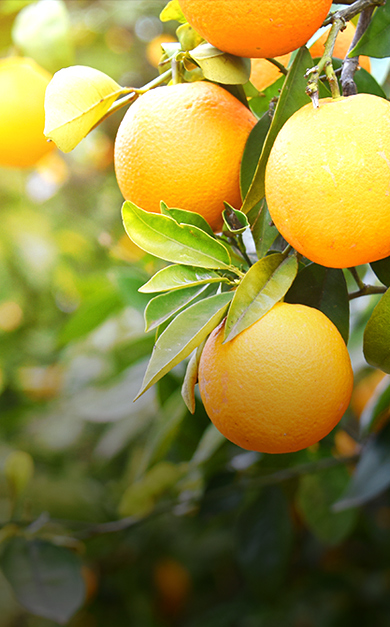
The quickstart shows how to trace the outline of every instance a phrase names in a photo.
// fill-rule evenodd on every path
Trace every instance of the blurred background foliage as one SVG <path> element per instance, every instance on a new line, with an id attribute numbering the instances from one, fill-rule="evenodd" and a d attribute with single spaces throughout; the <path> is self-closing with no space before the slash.
<path id="1" fill-rule="evenodd" d="M 113 171 L 113 142 L 123 111 L 110 117 L 67 156 L 55 150 L 30 171 L 0 170 L 0 544 L 0 627 L 52 627 L 61 623 L 74 627 L 133 626 L 142 627 L 280 627 L 388 626 L 390 617 L 390 495 L 373 487 L 362 507 L 335 512 L 331 506 L 346 491 L 360 448 L 358 419 L 383 376 L 366 367 L 361 351 L 363 327 L 379 297 L 373 296 L 353 301 L 350 346 L 357 382 L 353 403 L 341 425 L 319 445 L 291 455 L 269 456 L 243 451 L 220 436 L 208 421 L 199 399 L 194 417 L 189 414 L 179 394 L 186 365 L 178 366 L 134 404 L 155 336 L 144 332 L 143 310 L 148 299 L 136 290 L 160 267 L 161 262 L 143 253 L 125 235 L 120 219 L 121 197 Z M 176 24 L 157 19 L 165 0 L 3 0 L 0 6 L 0 55 L 21 54 L 31 56 L 52 72 L 71 64 L 89 65 L 105 72 L 121 84 L 139 87 L 157 76 L 160 36 L 174 37 Z"/>

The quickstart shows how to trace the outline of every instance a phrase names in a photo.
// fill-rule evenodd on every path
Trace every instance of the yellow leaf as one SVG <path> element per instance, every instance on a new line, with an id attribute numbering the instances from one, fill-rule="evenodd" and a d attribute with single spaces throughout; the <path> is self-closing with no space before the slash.
<path id="1" fill-rule="evenodd" d="M 53 77 L 47 88 L 45 98 L 45 126 L 44 133 L 47 138 L 51 140 L 64 152 L 70 152 L 104 116 L 117 98 L 129 92 L 128 88 L 123 88 L 107 75 L 93 68 L 85 66 L 72 66 L 60 70 Z"/>

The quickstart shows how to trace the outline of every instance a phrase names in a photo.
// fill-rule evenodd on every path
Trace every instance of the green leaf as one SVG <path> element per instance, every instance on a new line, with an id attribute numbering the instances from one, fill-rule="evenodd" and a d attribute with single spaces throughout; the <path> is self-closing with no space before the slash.
<path id="1" fill-rule="evenodd" d="M 166 267 L 158 272 L 145 284 L 139 290 L 140 292 L 147 293 L 161 292 L 165 291 L 174 290 L 197 285 L 222 282 L 228 282 L 228 279 L 219 275 L 215 272 L 211 270 L 205 270 L 195 267 L 174 264 Z"/>
<path id="2" fill-rule="evenodd" d="M 222 215 L 225 226 L 227 231 L 236 234 L 242 233 L 249 227 L 249 223 L 246 215 L 240 211 L 235 209 L 225 202 L 225 208 Z"/>
<path id="3" fill-rule="evenodd" d="M 145 278 L 145 274 L 141 272 L 134 266 L 113 268 L 109 273 L 109 278 L 116 287 L 124 303 L 143 312 L 149 301 L 149 297 L 141 293 Z"/>
<path id="4" fill-rule="evenodd" d="M 190 413 L 194 414 L 195 410 L 195 387 L 198 381 L 198 370 L 200 358 L 204 347 L 205 339 L 197 348 L 192 355 L 187 366 L 186 372 L 181 391 L 182 397 Z"/>
<path id="5" fill-rule="evenodd" d="M 122 206 L 122 214 L 125 230 L 134 243 L 147 252 L 170 262 L 213 269 L 227 269 L 230 265 L 230 256 L 225 246 L 196 226 L 180 225 L 172 217 L 145 211 L 127 200 Z"/>
<path id="6" fill-rule="evenodd" d="M 19 51 L 25 56 L 31 57 L 40 65 L 52 73 L 64 67 L 72 64 L 74 53 L 73 39 L 71 33 L 71 23 L 65 3 L 61 0 L 53 0 L 49 2 L 41 0 L 21 10 L 15 20 L 12 31 L 12 38 Z"/>
<path id="7" fill-rule="evenodd" d="M 237 554 L 239 562 L 249 580 L 255 582 L 255 587 L 268 591 L 274 591 L 282 581 L 289 559 L 293 541 L 291 522 L 287 500 L 281 490 L 276 487 L 268 487 L 262 491 L 257 500 L 248 506 L 241 512 L 236 530 L 237 544 Z"/>
<path id="8" fill-rule="evenodd" d="M 169 462 L 161 462 L 149 470 L 147 474 L 138 481 L 129 486 L 123 494 L 119 507 L 119 512 L 122 517 L 134 516 L 136 518 L 142 518 L 152 512 L 159 497 L 170 488 L 175 485 L 178 480 L 184 473 L 184 465 L 175 465 Z"/>
<path id="9" fill-rule="evenodd" d="M 390 381 L 389 376 L 385 376 L 378 384 L 373 392 L 364 408 L 359 421 L 361 433 L 364 435 L 378 427 L 381 424 L 382 420 L 387 418 L 389 414 L 390 402 Z"/>
<path id="10" fill-rule="evenodd" d="M 373 366 L 380 369 L 389 374 L 390 372 L 390 289 L 388 289 L 375 307 L 367 324 L 364 332 L 363 341 L 363 347 L 364 355 L 368 363 Z"/>
<path id="11" fill-rule="evenodd" d="M 377 58 L 382 58 L 390 56 L 390 7 L 387 2 L 385 5 L 377 8 L 364 34 L 355 47 L 351 51 L 348 56 L 351 57 L 358 55 L 365 55 Z"/>
<path id="12" fill-rule="evenodd" d="M 222 51 L 216 48 L 207 42 L 201 44 L 189 52 L 190 56 L 201 69 L 206 79 L 219 83 L 228 85 L 245 84 L 249 79 L 251 67 L 250 59 L 239 57 Z"/>
<path id="13" fill-rule="evenodd" d="M 161 213 L 168 216 L 172 217 L 178 224 L 182 224 L 193 225 L 199 228 L 209 234 L 210 236 L 215 237 L 214 233 L 205 218 L 199 214 L 195 212 L 185 210 L 176 208 L 168 208 L 164 202 L 161 202 Z"/>
<path id="14" fill-rule="evenodd" d="M 226 439 L 216 428 L 213 424 L 210 424 L 204 432 L 190 462 L 190 466 L 198 466 L 206 463 L 223 444 L 226 443 Z"/>
<path id="15" fill-rule="evenodd" d="M 214 295 L 202 300 L 187 308 L 182 312 L 178 314 L 159 337 L 155 345 L 145 376 L 142 387 L 137 398 L 192 352 L 211 332 L 224 316 L 229 303 L 233 296 L 232 292 Z"/>
<path id="16" fill-rule="evenodd" d="M 387 424 L 385 428 L 377 435 L 372 437 L 364 448 L 354 474 L 345 492 L 342 496 L 333 506 L 333 510 L 337 512 L 346 509 L 360 506 L 376 497 L 389 487 L 390 483 L 390 424 Z"/>
<path id="17" fill-rule="evenodd" d="M 269 112 L 271 100 L 276 100 L 280 97 L 280 92 L 286 79 L 286 75 L 281 75 L 273 84 L 269 86 L 256 96 L 252 98 L 249 103 L 252 111 L 256 116 L 260 118 L 264 115 Z"/>
<path id="18" fill-rule="evenodd" d="M 158 295 L 150 300 L 145 310 L 145 331 L 151 330 L 157 327 L 195 299 L 196 297 L 207 289 L 207 285 L 199 285 L 180 289 Z"/>
<path id="19" fill-rule="evenodd" d="M 371 263 L 370 265 L 372 269 L 378 278 L 386 287 L 390 287 L 390 257 Z"/>
<path id="20" fill-rule="evenodd" d="M 28 540 L 22 537 L 15 537 L 9 540 L 1 557 L 1 566 L 4 574 L 11 585 L 19 602 L 32 614 L 54 621 L 63 625 L 67 623 L 84 601 L 85 593 L 85 586 L 81 571 L 81 562 L 79 557 L 69 550 L 38 539 Z"/>
<path id="21" fill-rule="evenodd" d="M 251 225 L 252 236 L 256 247 L 256 251 L 259 259 L 265 256 L 280 233 L 273 224 L 265 198 L 263 200 L 252 208 L 248 214 L 248 218 Z"/>
<path id="22" fill-rule="evenodd" d="M 354 81 L 356 85 L 358 93 L 367 93 L 381 97 L 386 99 L 386 95 L 383 89 L 371 74 L 363 68 L 361 68 L 354 74 Z M 334 59 L 333 62 L 334 70 L 342 68 L 342 60 Z"/>
<path id="23" fill-rule="evenodd" d="M 240 171 L 240 185 L 242 197 L 244 198 L 250 187 L 262 150 L 263 146 L 271 124 L 271 118 L 267 111 L 256 124 L 250 133 L 246 143 L 242 159 Z"/>
<path id="24" fill-rule="evenodd" d="M 286 293 L 293 281 L 298 270 L 298 263 L 295 256 L 284 258 L 280 252 L 260 259 L 251 267 L 240 283 L 235 293 L 228 315 L 225 327 L 225 340 L 229 341 L 241 332 L 264 316 Z"/>
<path id="25" fill-rule="evenodd" d="M 305 92 L 307 81 L 304 76 L 306 71 L 312 64 L 312 60 L 310 54 L 306 48 L 302 46 L 299 50 L 289 71 L 282 90 L 263 148 L 252 183 L 244 200 L 242 211 L 246 213 L 258 202 L 262 199 L 265 194 L 265 172 L 266 166 L 271 149 L 278 133 L 288 118 L 299 109 L 310 101 L 310 99 Z"/>
<path id="26" fill-rule="evenodd" d="M 177 21 L 181 23 L 185 23 L 186 19 L 183 14 L 179 4 L 179 0 L 170 0 L 161 12 L 159 17 L 162 22 L 166 22 L 172 20 Z"/>
<path id="27" fill-rule="evenodd" d="M 314 263 L 310 263 L 299 272 L 294 282 L 285 297 L 285 301 L 289 303 L 298 303 L 313 307 L 323 312 L 335 325 L 338 329 L 346 343 L 348 342 L 349 330 L 349 302 L 348 291 L 344 274 L 341 269 L 328 268 Z"/>
<path id="28" fill-rule="evenodd" d="M 118 97 L 128 92 L 128 89 L 120 87 L 115 81 L 105 74 L 93 68 L 85 66 L 73 66 L 62 69 L 56 73 L 46 89 L 45 100 L 45 126 L 44 133 L 47 138 L 52 140 L 63 152 L 69 152 L 85 137 L 107 112 Z"/>
<path id="29" fill-rule="evenodd" d="M 89 296 L 85 300 L 64 326 L 59 334 L 59 344 L 63 345 L 83 337 L 103 323 L 107 318 L 116 313 L 123 307 L 123 301 L 119 293 L 113 286 L 107 285 L 106 287 Z"/>
<path id="30" fill-rule="evenodd" d="M 335 513 L 332 509 L 332 505 L 336 499 L 340 497 L 350 479 L 350 475 L 345 466 L 339 466 L 321 472 L 304 475 L 300 480 L 296 501 L 298 510 L 304 521 L 313 534 L 322 541 L 332 545 L 338 544 L 348 536 L 356 522 L 357 512 L 353 510 Z"/>

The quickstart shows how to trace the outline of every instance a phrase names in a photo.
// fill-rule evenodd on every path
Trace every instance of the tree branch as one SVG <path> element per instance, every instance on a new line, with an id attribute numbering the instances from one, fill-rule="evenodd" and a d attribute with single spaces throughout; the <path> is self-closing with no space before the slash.
<path id="1" fill-rule="evenodd" d="M 354 75 L 357 69 L 359 61 L 359 55 L 348 59 L 348 54 L 355 46 L 367 29 L 371 19 L 375 6 L 365 8 L 360 15 L 357 27 L 352 41 L 342 65 L 341 81 L 343 96 L 349 96 L 354 95 L 358 92 L 354 80 Z"/>

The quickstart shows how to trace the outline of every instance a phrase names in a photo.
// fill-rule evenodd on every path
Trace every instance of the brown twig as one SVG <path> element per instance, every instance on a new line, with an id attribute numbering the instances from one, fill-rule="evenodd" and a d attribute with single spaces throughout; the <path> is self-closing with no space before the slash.
<path id="1" fill-rule="evenodd" d="M 375 6 L 365 8 L 360 15 L 357 27 L 352 41 L 347 53 L 346 57 L 343 62 L 340 81 L 341 81 L 343 96 L 349 96 L 354 95 L 358 92 L 354 80 L 354 75 L 357 69 L 359 61 L 359 56 L 355 56 L 351 58 L 348 58 L 348 54 L 355 46 L 367 29 L 371 19 Z"/>

